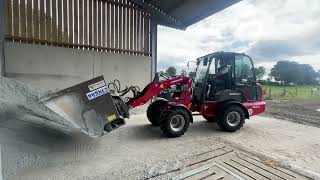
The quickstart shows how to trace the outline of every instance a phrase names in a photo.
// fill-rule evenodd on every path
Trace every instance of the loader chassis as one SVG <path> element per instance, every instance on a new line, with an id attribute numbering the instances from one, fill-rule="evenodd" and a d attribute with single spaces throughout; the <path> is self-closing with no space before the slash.
<path id="1" fill-rule="evenodd" d="M 176 77 L 169 77 L 158 73 L 153 82 L 146 86 L 141 93 L 131 99 L 126 103 L 131 109 L 146 103 L 155 96 L 159 96 L 149 106 L 147 110 L 147 116 L 150 122 L 155 126 L 159 126 L 165 135 L 171 137 L 175 137 L 183 135 L 187 131 L 190 122 L 194 122 L 192 112 L 199 112 L 206 120 L 211 122 L 215 121 L 222 129 L 232 132 L 238 130 L 243 126 L 245 119 L 249 119 L 251 116 L 260 114 L 265 111 L 265 103 L 262 98 L 262 88 L 256 81 L 255 75 L 253 70 L 254 68 L 251 58 L 244 54 L 224 52 L 217 52 L 198 58 L 197 61 L 196 77 L 192 78 L 180 76 Z M 215 80 L 219 78 L 214 76 L 218 73 L 220 61 L 228 61 L 229 71 L 222 80 Z M 161 98 L 165 91 L 167 95 L 165 98 Z"/>

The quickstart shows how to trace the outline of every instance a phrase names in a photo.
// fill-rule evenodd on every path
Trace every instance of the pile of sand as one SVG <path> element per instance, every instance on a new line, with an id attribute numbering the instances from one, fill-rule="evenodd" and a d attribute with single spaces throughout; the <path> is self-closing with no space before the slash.
<path id="1" fill-rule="evenodd" d="M 0 77 L 0 123 L 12 119 L 16 119 L 33 123 L 37 125 L 40 125 L 55 129 L 64 131 L 68 131 L 71 129 L 71 125 L 58 115 L 45 106 L 39 99 L 49 93 L 40 89 L 33 88 L 29 85 L 20 82 L 16 80 L 11 79 L 4 77 Z"/>

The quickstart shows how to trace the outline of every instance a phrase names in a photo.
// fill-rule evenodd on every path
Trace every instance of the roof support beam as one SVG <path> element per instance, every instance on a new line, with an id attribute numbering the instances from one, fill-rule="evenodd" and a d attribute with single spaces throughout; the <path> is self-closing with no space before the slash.
<path id="1" fill-rule="evenodd" d="M 144 2 L 141 0 L 128 0 L 130 1 L 136 5 L 139 6 L 144 9 L 148 12 L 151 13 L 151 17 L 156 21 L 160 22 L 161 25 L 161 22 L 167 22 L 169 25 L 169 27 L 171 23 L 172 27 L 181 29 L 185 29 L 185 28 L 182 23 L 178 19 L 171 16 L 166 12 L 158 7 L 157 7 L 152 4 Z"/>

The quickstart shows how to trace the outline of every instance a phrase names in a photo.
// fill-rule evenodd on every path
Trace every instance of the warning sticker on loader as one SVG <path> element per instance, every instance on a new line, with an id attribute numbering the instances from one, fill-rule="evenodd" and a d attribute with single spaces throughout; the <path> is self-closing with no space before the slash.
<path id="1" fill-rule="evenodd" d="M 113 120 L 117 119 L 116 115 L 114 114 L 110 116 L 108 116 L 106 117 L 109 122 L 113 121 Z"/>
<path id="2" fill-rule="evenodd" d="M 104 86 L 106 86 L 105 81 L 103 80 L 100 81 L 95 83 L 88 86 L 89 90 L 92 91 L 96 89 L 100 88 Z"/>
<path id="3" fill-rule="evenodd" d="M 88 93 L 86 93 L 87 98 L 90 100 L 94 99 L 98 97 L 108 93 L 110 91 L 106 88 L 108 87 L 102 87 L 100 88 L 95 90 Z"/>

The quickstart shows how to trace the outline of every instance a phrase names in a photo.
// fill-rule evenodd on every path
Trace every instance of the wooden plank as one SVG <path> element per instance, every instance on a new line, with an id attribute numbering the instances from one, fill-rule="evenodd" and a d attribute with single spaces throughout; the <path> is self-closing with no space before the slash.
<path id="1" fill-rule="evenodd" d="M 114 37 L 115 41 L 115 47 L 113 48 L 118 49 L 119 49 L 119 14 L 118 16 L 119 11 L 119 7 L 118 5 L 114 5 L 115 11 L 114 16 L 115 22 L 114 26 L 115 24 L 115 39 Z M 115 1 L 118 2 L 118 0 Z"/>
<path id="2" fill-rule="evenodd" d="M 58 40 L 59 42 L 63 42 L 63 18 L 64 20 L 63 15 L 63 2 L 60 0 L 58 0 L 57 3 L 57 13 L 58 19 L 57 28 L 58 26 L 57 34 Z"/>
<path id="3" fill-rule="evenodd" d="M 74 30 L 74 44 L 79 44 L 78 37 L 79 33 L 79 29 L 78 14 L 79 9 L 78 8 L 78 0 L 74 0 L 73 14 Z"/>
<path id="4" fill-rule="evenodd" d="M 139 51 L 138 47 L 139 43 L 139 31 L 138 16 L 138 12 L 137 10 L 133 10 L 135 11 L 135 19 L 134 17 L 135 23 L 135 51 Z"/>
<path id="5" fill-rule="evenodd" d="M 69 9 L 68 7 L 69 11 L 68 9 L 69 13 L 69 22 L 68 20 L 69 24 L 69 44 L 73 44 L 74 42 L 74 29 L 73 22 L 74 20 L 73 15 L 74 17 L 73 10 L 73 1 L 75 0 L 69 0 L 69 7 L 68 5 Z"/>
<path id="6" fill-rule="evenodd" d="M 122 28 L 123 32 L 122 30 L 123 38 L 123 49 L 126 50 L 127 48 L 127 40 L 128 42 L 127 33 L 127 9 L 125 5 L 127 4 L 126 0 L 122 0 L 123 5 L 124 3 L 123 10 L 123 30 Z"/>
<path id="7" fill-rule="evenodd" d="M 102 21 L 101 6 L 101 1 L 97 1 L 97 46 L 101 46 L 100 47 L 102 46 L 102 42 L 101 37 L 102 39 L 102 34 L 101 30 L 102 24 L 101 19 Z"/>
<path id="8" fill-rule="evenodd" d="M 143 27 L 142 22 L 142 12 L 140 11 L 138 11 L 138 16 L 139 14 L 138 19 L 139 28 L 138 31 L 138 41 L 139 39 L 138 44 L 138 51 L 142 51 L 143 50 L 142 47 L 143 42 L 142 37 L 142 31 Z"/>
<path id="9" fill-rule="evenodd" d="M 83 26 L 84 24 L 83 34 L 84 32 L 83 43 L 84 45 L 88 45 L 88 12 L 89 14 L 88 9 L 88 0 L 83 0 L 84 2 L 84 19 Z"/>
<path id="10" fill-rule="evenodd" d="M 107 13 L 107 21 L 106 25 L 107 23 L 106 27 L 107 35 L 107 41 L 106 39 L 107 43 L 107 47 L 110 48 L 111 48 L 111 7 L 110 3 L 106 3 L 107 10 L 106 15 Z"/>
<path id="11" fill-rule="evenodd" d="M 127 7 L 126 10 L 126 39 L 127 37 L 126 42 L 126 50 L 130 50 L 130 44 L 131 40 L 130 35 L 130 8 Z M 125 0 L 125 2 L 129 7 L 129 3 L 128 0 Z"/>
<path id="12" fill-rule="evenodd" d="M 145 32 L 144 43 L 144 52 L 150 52 L 150 46 L 149 42 L 151 41 L 149 41 L 150 33 L 150 27 L 149 23 L 150 25 L 149 20 L 150 22 L 149 18 L 145 17 L 144 20 L 145 31 L 144 34 Z"/>
<path id="13" fill-rule="evenodd" d="M 22 37 L 26 37 L 26 31 L 27 27 L 26 29 L 27 24 L 26 19 L 26 3 L 25 5 L 26 1 L 24 0 L 20 0 L 20 34 L 21 32 L 20 36 Z"/>
<path id="14" fill-rule="evenodd" d="M 133 10 L 131 7 L 129 10 L 130 14 L 129 12 L 130 16 L 129 14 L 130 22 L 130 31 L 129 29 L 130 33 L 129 33 L 130 35 L 130 46 L 129 50 L 132 51 L 134 51 L 134 19 Z M 132 6 L 132 3 L 129 3 L 130 6 Z"/>
<path id="15" fill-rule="evenodd" d="M 20 18 L 19 13 L 20 9 L 19 2 L 18 0 L 13 0 L 13 35 L 16 36 L 20 37 Z"/>
<path id="16" fill-rule="evenodd" d="M 52 29 L 51 24 L 52 26 L 51 19 L 51 2 L 50 0 L 46 0 L 46 15 L 45 20 L 46 18 L 45 22 L 46 20 L 45 36 L 45 40 L 51 41 L 52 40 L 51 36 L 52 32 Z"/>
<path id="17" fill-rule="evenodd" d="M 34 34 L 33 38 L 40 39 L 39 28 L 40 23 L 39 20 L 39 7 L 38 0 L 34 0 L 33 3 L 34 4 L 33 9 L 33 14 L 34 14 L 33 16 Z"/>
<path id="18" fill-rule="evenodd" d="M 145 49 L 145 17 L 144 19 L 145 14 L 142 10 L 141 22 L 142 20 L 141 25 L 142 26 L 141 29 L 142 27 L 141 34 L 141 51 L 144 51 Z"/>
<path id="19" fill-rule="evenodd" d="M 6 20 L 7 22 L 6 29 L 6 33 L 11 36 L 13 35 L 13 24 L 12 9 L 13 7 L 12 0 L 6 0 L 6 4 L 5 2 L 7 13 L 6 16 L 7 16 Z"/>
<path id="20" fill-rule="evenodd" d="M 122 6 L 118 6 L 119 10 L 119 16 L 118 14 L 119 20 L 119 33 L 118 31 L 119 35 L 119 49 L 123 49 L 123 10 L 122 12 L 123 7 Z M 121 4 L 123 3 L 122 0 L 119 0 L 120 5 Z"/>
<path id="21" fill-rule="evenodd" d="M 97 1 L 95 0 L 93 0 L 93 34 L 94 32 L 93 40 L 93 44 L 91 45 L 96 46 L 97 46 L 97 35 L 98 37 L 97 28 Z"/>
<path id="22" fill-rule="evenodd" d="M 89 22 L 88 25 L 89 23 L 88 30 L 88 36 L 89 34 L 88 41 L 89 39 L 88 45 L 93 45 L 93 25 L 92 12 L 93 6 L 92 8 L 93 2 L 92 0 L 89 0 L 89 7 L 88 22 Z"/>
<path id="23" fill-rule="evenodd" d="M 147 43 L 148 51 L 146 52 L 151 53 L 151 42 L 152 38 L 151 31 L 151 20 L 152 19 L 148 18 L 147 25 Z"/>
<path id="24" fill-rule="evenodd" d="M 39 15 L 40 23 L 39 25 L 40 39 L 45 40 L 46 23 L 45 16 L 45 2 L 44 0 L 40 0 L 39 3 Z"/>
<path id="25" fill-rule="evenodd" d="M 26 15 L 27 13 L 27 24 L 26 37 L 28 38 L 32 38 L 33 36 L 33 12 L 32 1 L 34 0 L 26 0 L 27 4 L 26 7 L 27 5 Z"/>
<path id="26" fill-rule="evenodd" d="M 105 47 L 106 47 L 106 32 L 107 34 L 106 29 L 106 18 L 107 20 L 106 13 L 106 4 L 103 0 L 102 2 L 102 46 Z"/>
<path id="27" fill-rule="evenodd" d="M 69 18 L 67 17 L 69 17 L 69 13 L 68 2 L 70 0 L 60 0 L 63 1 L 63 25 L 64 23 L 63 28 L 63 41 L 64 43 L 68 43 L 69 42 L 69 38 L 68 34 L 69 30 L 69 21 L 68 23 Z"/>
<path id="28" fill-rule="evenodd" d="M 57 25 L 57 6 L 56 1 L 58 0 L 52 0 L 51 7 L 52 16 L 51 23 L 51 37 L 52 41 L 57 41 L 57 28 L 58 30 Z"/>
<path id="29" fill-rule="evenodd" d="M 110 6 L 110 19 L 111 17 L 110 21 L 110 25 L 111 31 L 110 39 L 111 41 L 110 48 L 115 48 L 115 17 L 114 13 L 115 15 L 114 11 L 115 13 L 114 8 L 116 7 L 112 4 L 110 4 L 111 8 Z"/>
<path id="30" fill-rule="evenodd" d="M 78 29 L 79 36 L 78 43 L 80 44 L 84 44 L 83 41 L 84 29 L 83 31 L 84 27 L 84 9 L 83 5 L 84 6 L 83 2 L 84 2 L 83 0 L 79 0 L 79 6 L 78 4 L 79 8 L 79 31 Z"/>

